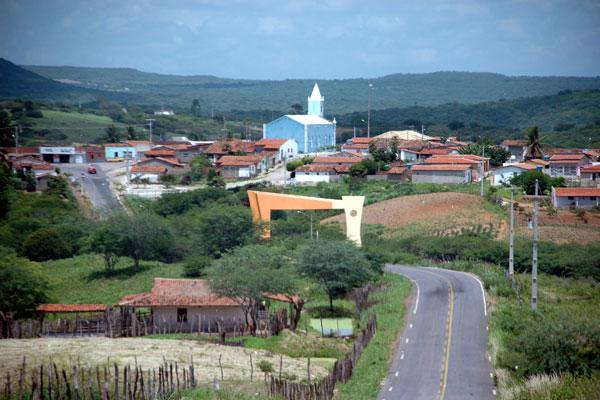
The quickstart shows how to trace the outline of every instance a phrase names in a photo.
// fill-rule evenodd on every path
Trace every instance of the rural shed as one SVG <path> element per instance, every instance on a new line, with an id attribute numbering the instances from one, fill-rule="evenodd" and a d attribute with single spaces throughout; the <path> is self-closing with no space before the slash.
<path id="1" fill-rule="evenodd" d="M 150 292 L 128 295 L 122 298 L 117 305 L 123 308 L 150 308 L 152 312 L 152 318 L 155 325 L 165 326 L 170 330 L 178 329 L 186 331 L 196 331 L 199 326 L 202 331 L 215 330 L 217 322 L 222 319 L 226 327 L 245 321 L 245 317 L 241 299 L 220 296 L 212 291 L 208 280 L 198 279 L 177 279 L 155 278 L 153 287 Z"/>
<path id="2" fill-rule="evenodd" d="M 600 188 L 588 187 L 568 188 L 552 187 L 552 203 L 555 208 L 561 208 L 573 206 L 579 208 L 590 208 L 596 206 L 596 207 L 600 206 Z"/>
<path id="3" fill-rule="evenodd" d="M 412 183 L 435 183 L 442 184 L 469 183 L 471 180 L 471 164 L 442 164 L 428 165 L 423 164 L 419 165 L 416 165 L 411 168 L 412 174 Z"/>

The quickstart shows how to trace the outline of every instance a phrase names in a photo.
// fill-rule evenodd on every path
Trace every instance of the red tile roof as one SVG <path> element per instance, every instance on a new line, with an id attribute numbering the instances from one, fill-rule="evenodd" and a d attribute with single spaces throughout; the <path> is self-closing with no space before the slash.
<path id="1" fill-rule="evenodd" d="M 452 152 L 456 150 L 455 149 L 446 147 L 441 147 L 443 148 L 430 148 L 421 150 L 421 154 L 442 155 L 448 155 Z"/>
<path id="2" fill-rule="evenodd" d="M 244 166 L 255 165 L 261 162 L 266 156 L 263 152 L 262 155 L 258 155 L 232 156 L 222 156 L 218 159 L 217 164 L 219 166 Z"/>
<path id="3" fill-rule="evenodd" d="M 336 165 L 335 167 L 334 165 L 334 170 L 339 174 L 349 173 L 350 171 L 350 166 L 340 165 Z"/>
<path id="4" fill-rule="evenodd" d="M 252 142 L 247 142 L 240 140 L 231 140 L 229 141 L 217 141 L 212 144 L 206 149 L 205 153 L 210 154 L 227 154 L 228 152 L 235 153 L 239 151 L 246 153 L 253 153 L 256 145 Z M 227 151 L 223 149 L 229 144 L 230 150 Z"/>
<path id="5" fill-rule="evenodd" d="M 165 173 L 167 170 L 167 168 L 163 166 L 141 165 L 133 165 L 131 169 L 132 174 L 133 173 Z"/>
<path id="6" fill-rule="evenodd" d="M 150 145 L 150 142 L 145 140 L 129 140 L 126 142 L 132 146 L 143 145 Z"/>
<path id="7" fill-rule="evenodd" d="M 419 164 L 421 165 L 416 165 L 412 167 L 411 171 L 464 171 L 469 169 L 470 167 L 469 165 L 445 164 L 439 164 L 427 165 Z"/>
<path id="8" fill-rule="evenodd" d="M 117 305 L 123 306 L 138 307 L 161 306 L 240 306 L 241 300 L 234 298 L 220 296 L 212 291 L 208 281 L 200 279 L 177 279 L 155 278 L 153 289 L 149 292 L 124 296 Z"/>
<path id="9" fill-rule="evenodd" d="M 342 145 L 342 149 L 355 149 L 362 150 L 369 149 L 369 144 L 367 143 L 353 143 L 351 144 L 346 144 Z"/>
<path id="10" fill-rule="evenodd" d="M 335 166 L 331 165 L 317 164 L 307 164 L 296 168 L 297 173 L 298 172 L 334 172 L 335 170 Z"/>
<path id="11" fill-rule="evenodd" d="M 406 167 L 392 167 L 386 172 L 389 174 L 402 174 L 406 171 Z"/>
<path id="12" fill-rule="evenodd" d="M 266 149 L 275 150 L 280 150 L 278 149 L 290 139 L 262 139 L 257 142 L 257 145 L 262 146 Z"/>
<path id="13" fill-rule="evenodd" d="M 592 165 L 586 166 L 581 168 L 580 172 L 583 173 L 589 173 L 596 172 L 600 172 L 600 164 L 596 165 Z"/>
<path id="14" fill-rule="evenodd" d="M 531 159 L 526 162 L 531 163 L 539 165 L 545 166 L 549 165 L 549 162 L 541 159 Z"/>
<path id="15" fill-rule="evenodd" d="M 369 144 L 370 142 L 374 140 L 374 138 L 362 137 L 355 137 L 351 139 L 353 144 Z"/>
<path id="16" fill-rule="evenodd" d="M 145 152 L 144 154 L 145 156 L 160 157 L 175 157 L 177 153 L 173 150 L 158 149 L 156 150 L 150 150 Z"/>
<path id="17" fill-rule="evenodd" d="M 554 189 L 557 197 L 566 197 L 570 196 L 574 197 L 589 196 L 600 196 L 600 188 L 562 188 L 558 187 Z"/>
<path id="18" fill-rule="evenodd" d="M 550 159 L 551 162 L 558 161 L 567 161 L 569 160 L 578 161 L 584 158 L 586 154 L 578 153 L 570 153 L 568 154 L 554 154 Z"/>
<path id="19" fill-rule="evenodd" d="M 354 164 L 360 162 L 362 159 L 362 157 L 332 157 L 320 156 L 315 158 L 313 162 L 315 164 Z"/>
<path id="20" fill-rule="evenodd" d="M 505 140 L 500 144 L 504 146 L 517 147 L 524 147 L 528 145 L 528 142 L 525 140 L 513 140 L 507 139 L 509 140 Z"/>
<path id="21" fill-rule="evenodd" d="M 37 312 L 54 313 L 59 313 L 82 312 L 104 312 L 109 308 L 103 304 L 40 304 L 37 308 Z"/>
<path id="22" fill-rule="evenodd" d="M 184 167 L 184 164 L 182 164 L 176 161 L 176 159 L 159 157 L 154 157 L 156 158 L 146 158 L 141 161 L 137 164 L 136 165 L 144 164 L 157 161 L 161 161 L 172 166 L 179 167 Z"/>
<path id="23" fill-rule="evenodd" d="M 424 160 L 425 164 L 455 164 L 476 165 L 480 165 L 480 162 L 478 161 L 462 157 L 447 156 L 441 157 L 443 156 L 433 156 Z"/>

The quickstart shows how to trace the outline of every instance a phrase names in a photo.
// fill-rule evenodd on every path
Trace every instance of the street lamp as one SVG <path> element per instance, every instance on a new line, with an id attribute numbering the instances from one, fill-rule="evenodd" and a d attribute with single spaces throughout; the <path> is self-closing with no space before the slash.
<path id="1" fill-rule="evenodd" d="M 370 139 L 370 125 L 371 105 L 371 100 L 373 84 L 371 83 L 369 83 L 368 103 L 368 109 L 367 128 L 367 135 Z"/>

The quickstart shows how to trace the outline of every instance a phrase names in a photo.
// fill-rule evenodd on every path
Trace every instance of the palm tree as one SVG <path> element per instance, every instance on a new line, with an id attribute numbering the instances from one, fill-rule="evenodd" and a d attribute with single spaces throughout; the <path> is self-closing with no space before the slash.
<path id="1" fill-rule="evenodd" d="M 544 154 L 541 147 L 541 141 L 538 126 L 532 126 L 527 130 L 526 135 L 527 141 L 528 141 L 526 154 L 525 157 L 527 159 L 532 159 L 543 158 Z"/>

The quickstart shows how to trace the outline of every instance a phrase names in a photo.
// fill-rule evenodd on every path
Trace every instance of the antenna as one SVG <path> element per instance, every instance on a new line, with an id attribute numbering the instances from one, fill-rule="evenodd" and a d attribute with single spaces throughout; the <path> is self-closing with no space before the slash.
<path id="1" fill-rule="evenodd" d="M 149 129 L 149 142 L 152 143 L 152 124 L 155 119 L 146 119 L 147 123 L 148 121 Z"/>

